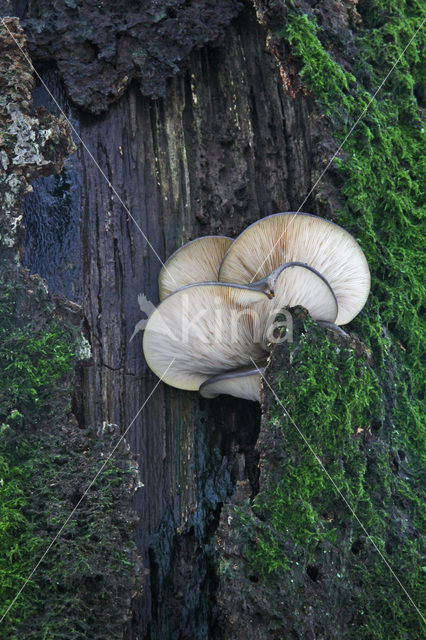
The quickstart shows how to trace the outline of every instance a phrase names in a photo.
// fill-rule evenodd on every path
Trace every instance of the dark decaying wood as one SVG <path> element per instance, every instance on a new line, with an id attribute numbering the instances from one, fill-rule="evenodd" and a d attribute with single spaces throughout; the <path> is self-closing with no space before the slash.
<path id="1" fill-rule="evenodd" d="M 134 503 L 141 519 L 136 538 L 146 571 L 144 592 L 135 602 L 134 624 L 128 630 L 128 638 L 206 638 L 209 616 L 208 598 L 214 588 L 212 535 L 221 506 L 231 489 L 235 454 L 253 446 L 258 426 L 258 411 L 253 404 L 230 400 L 202 402 L 196 393 L 186 393 L 163 386 L 146 367 L 141 350 L 141 332 L 129 343 L 136 324 L 143 316 L 138 304 L 138 294 L 144 294 L 151 303 L 157 303 L 157 278 L 161 264 L 85 149 L 77 140 L 77 153 L 66 162 L 64 192 L 54 190 L 53 182 L 39 180 L 27 204 L 27 265 L 47 277 L 53 292 L 67 295 L 82 305 L 94 359 L 81 370 L 73 405 L 81 423 L 97 427 L 106 421 L 120 424 L 124 433 L 145 401 L 146 406 L 129 429 L 128 438 L 138 457 L 142 486 Z M 185 75 L 168 80 L 165 98 L 145 98 L 133 84 L 103 115 L 92 116 L 73 109 L 69 111 L 81 137 L 162 260 L 184 242 L 195 237 L 213 233 L 234 235 L 258 218 L 271 213 L 299 208 L 311 185 L 311 162 L 310 99 L 299 92 L 295 97 L 285 90 L 277 63 L 266 45 L 266 33 L 256 20 L 253 9 L 246 7 L 236 22 L 227 28 L 220 47 L 208 46 L 192 52 Z M 58 206 L 52 206 L 52 219 L 46 218 L 44 189 L 71 219 L 66 229 L 59 229 L 60 241 L 50 234 Z M 47 70 L 44 76 L 50 87 L 69 110 L 56 72 Z M 38 100 L 50 104 L 42 88 L 38 90 Z M 53 253 L 60 257 L 54 265 L 48 257 Z"/>

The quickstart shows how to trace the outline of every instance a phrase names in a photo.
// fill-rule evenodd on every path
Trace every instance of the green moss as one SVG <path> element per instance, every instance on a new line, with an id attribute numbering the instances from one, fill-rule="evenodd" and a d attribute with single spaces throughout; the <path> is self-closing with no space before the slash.
<path id="1" fill-rule="evenodd" d="M 301 76 L 328 117 L 337 142 L 341 143 L 369 104 L 368 111 L 344 144 L 345 160 L 334 160 L 344 179 L 341 195 L 342 208 L 338 213 L 339 223 L 353 231 L 367 256 L 372 275 L 372 294 L 368 305 L 353 326 L 374 349 L 374 357 L 384 373 L 390 343 L 383 328 L 399 342 L 403 352 L 401 361 L 408 374 L 408 391 L 415 399 L 423 383 L 422 360 L 424 353 L 425 319 L 421 312 L 425 278 L 423 236 L 424 231 L 425 173 L 424 145 L 425 141 L 425 128 L 420 116 L 415 95 L 415 80 L 420 74 L 425 46 L 424 30 L 420 30 L 404 54 L 403 50 L 414 36 L 426 13 L 422 2 L 395 1 L 387 3 L 370 1 L 363 4 L 363 24 L 355 35 L 355 44 L 360 56 L 353 61 L 351 73 L 345 70 L 335 61 L 322 43 L 327 33 L 317 26 L 312 18 L 292 11 L 282 35 L 291 43 L 293 53 L 302 61 Z M 391 68 L 400 60 L 377 96 L 373 95 Z M 415 433 L 419 426 L 416 420 Z"/>
<path id="2" fill-rule="evenodd" d="M 72 372 L 74 357 L 73 345 L 69 343 L 69 338 L 54 317 L 45 329 L 38 331 L 34 329 L 31 317 L 20 317 L 16 301 L 16 295 L 12 284 L 0 280 L 0 300 L 2 312 L 0 323 L 0 399 L 3 416 L 7 421 L 11 411 L 15 410 L 26 413 L 43 404 L 43 400 L 49 388 L 66 374 Z"/>
<path id="3" fill-rule="evenodd" d="M 263 438 L 267 438 L 269 453 L 262 464 L 261 489 L 252 506 L 252 511 L 239 510 L 240 520 L 252 541 L 246 546 L 251 571 L 278 584 L 286 583 L 291 593 L 291 576 L 297 575 L 301 566 L 315 565 L 327 586 L 337 579 L 341 584 L 330 589 L 352 615 L 350 638 L 398 639 L 420 637 L 425 630 L 413 605 L 399 586 L 386 563 L 392 567 L 417 605 L 423 603 L 425 583 L 421 560 L 424 553 L 420 536 L 426 525 L 420 478 L 416 476 L 416 465 L 397 445 L 392 426 L 386 415 L 387 398 L 383 393 L 380 377 L 370 364 L 370 354 L 359 341 L 330 340 L 321 328 L 308 319 L 298 340 L 289 346 L 277 348 L 268 369 L 268 378 L 278 397 L 266 392 L 262 425 Z M 298 581 L 299 596 L 308 586 Z M 318 596 L 313 606 L 327 606 Z M 324 563 L 325 552 L 330 559 Z"/>
<path id="4" fill-rule="evenodd" d="M 353 232 L 366 254 L 372 274 L 372 291 L 367 306 L 349 328 L 360 335 L 368 348 L 365 352 L 338 347 L 311 325 L 291 350 L 291 375 L 281 374 L 272 366 L 271 382 L 284 406 L 309 442 L 310 449 L 273 397 L 267 397 L 263 427 L 282 449 L 282 458 L 265 463 L 262 488 L 253 508 L 258 519 L 245 514 L 247 527 L 255 531 L 255 544 L 248 545 L 252 567 L 265 576 L 278 574 L 286 582 L 297 561 L 317 563 L 324 546 L 333 545 L 339 562 L 343 569 L 335 573 L 342 583 L 343 600 L 351 613 L 350 638 L 399 639 L 425 636 L 420 616 L 386 564 L 391 566 L 418 607 L 425 601 L 425 583 L 421 563 L 421 533 L 425 525 L 421 477 L 425 456 L 425 414 L 422 402 L 425 325 L 421 307 L 424 296 L 424 129 L 417 103 L 425 46 L 424 29 L 403 52 L 426 15 L 422 2 L 397 0 L 385 3 L 370 0 L 359 5 L 362 21 L 353 27 L 353 42 L 348 45 L 343 36 L 316 23 L 314 14 L 304 15 L 293 2 L 288 7 L 287 22 L 281 34 L 301 64 L 300 75 L 327 119 L 337 144 L 341 144 L 368 104 L 369 110 L 344 144 L 340 159 L 333 162 L 343 180 L 337 221 Z M 317 455 L 371 537 L 362 543 L 365 533 L 313 455 Z M 394 63 L 399 62 L 376 97 L 374 93 Z M 372 545 L 373 540 L 385 560 Z"/>
<path id="5" fill-rule="evenodd" d="M 58 639 L 114 638 L 119 637 L 131 594 L 134 590 L 137 565 L 132 534 L 134 522 L 130 504 L 134 486 L 134 474 L 127 451 L 120 446 L 99 474 L 101 464 L 115 447 L 120 436 L 118 428 L 109 428 L 100 434 L 79 427 L 70 412 L 70 391 L 74 375 L 75 349 L 80 330 L 58 321 L 40 284 L 0 264 L 5 279 L 0 279 L 1 316 L 0 320 L 0 464 L 0 618 L 14 601 L 0 627 L 0 639 Z M 96 474 L 97 478 L 37 570 L 26 583 L 33 569 L 61 528 Z M 24 589 L 15 602 L 15 597 L 24 584 Z"/>
<path id="6" fill-rule="evenodd" d="M 363 434 L 371 430 L 371 425 L 381 421 L 383 412 L 379 379 L 366 361 L 367 355 L 358 356 L 352 348 L 343 348 L 329 341 L 324 332 L 311 322 L 307 322 L 310 331 L 290 347 L 291 375 L 277 374 L 273 380 L 275 390 L 282 404 L 292 417 L 300 431 L 285 416 L 281 405 L 277 402 L 271 403 L 264 421 L 274 429 L 283 429 L 286 455 L 272 481 L 268 480 L 255 502 L 255 510 L 263 514 L 276 531 L 284 531 L 291 536 L 292 541 L 311 552 L 323 537 L 334 540 L 337 522 L 328 523 L 327 517 L 340 490 L 360 516 L 367 516 L 369 521 L 376 520 L 379 528 L 371 534 L 380 533 L 380 519 L 372 506 L 371 496 L 364 486 L 364 480 L 367 462 L 360 443 Z M 326 467 L 333 480 L 333 485 L 318 460 Z M 382 454 L 377 444 L 374 453 L 376 460 Z M 308 445 L 300 434 L 307 435 Z"/>

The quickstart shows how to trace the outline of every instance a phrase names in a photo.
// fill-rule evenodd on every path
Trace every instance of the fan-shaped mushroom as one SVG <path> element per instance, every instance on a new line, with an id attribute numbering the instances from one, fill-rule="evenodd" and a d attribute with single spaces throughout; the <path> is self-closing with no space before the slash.
<path id="1" fill-rule="evenodd" d="M 158 277 L 159 285 L 159 296 L 161 300 L 174 291 L 182 287 L 193 283 L 217 281 L 219 268 L 223 258 L 233 241 L 229 238 L 224 236 L 205 236 L 193 240 L 182 246 L 170 256 L 163 266 Z"/>
<path id="2" fill-rule="evenodd" d="M 257 290 L 265 291 L 272 299 L 263 303 L 265 315 L 264 321 L 265 335 L 269 330 L 269 325 L 279 311 L 287 307 L 304 306 L 314 320 L 334 322 L 338 313 L 338 307 L 335 295 L 326 279 L 314 269 L 308 265 L 297 262 L 291 262 L 281 266 L 265 278 L 250 285 Z"/>
<path id="3" fill-rule="evenodd" d="M 271 215 L 252 224 L 240 234 L 230 247 L 224 257 L 219 272 L 219 281 L 247 284 L 254 280 L 266 277 L 281 265 L 290 262 L 301 262 L 312 267 L 326 279 L 335 294 L 338 305 L 336 324 L 346 324 L 364 307 L 370 288 L 370 275 L 368 265 L 364 255 L 358 244 L 350 234 L 336 224 L 311 214 L 290 212 Z"/>
<path id="4" fill-rule="evenodd" d="M 335 324 L 347 323 L 357 314 L 365 303 L 370 288 L 370 274 L 364 254 L 352 236 L 339 226 L 321 218 L 303 213 L 282 213 L 261 219 L 246 229 L 235 241 L 223 236 L 207 236 L 187 243 L 169 258 L 160 273 L 159 282 L 161 303 L 148 320 L 143 342 L 145 357 L 150 368 L 167 383 L 180 389 L 199 390 L 203 397 L 212 397 L 224 393 L 254 400 L 260 399 L 260 372 L 252 363 L 266 358 L 276 315 L 285 308 L 303 306 L 316 321 L 339 330 Z"/>
<path id="5" fill-rule="evenodd" d="M 214 398 L 221 394 L 225 394 L 253 401 L 260 401 L 261 374 L 266 370 L 264 366 L 260 368 L 246 367 L 214 376 L 208 379 L 200 386 L 199 391 L 202 397 L 207 398 Z"/>
<path id="6" fill-rule="evenodd" d="M 249 364 L 252 358 L 256 361 L 265 358 L 266 353 L 262 345 L 263 329 L 262 325 L 263 311 L 259 303 L 268 299 L 267 294 L 244 286 L 213 282 L 188 285 L 167 296 L 149 318 L 144 334 L 143 347 L 146 360 L 150 368 L 167 383 L 178 388 L 189 390 L 198 390 L 201 384 L 211 376 Z"/>

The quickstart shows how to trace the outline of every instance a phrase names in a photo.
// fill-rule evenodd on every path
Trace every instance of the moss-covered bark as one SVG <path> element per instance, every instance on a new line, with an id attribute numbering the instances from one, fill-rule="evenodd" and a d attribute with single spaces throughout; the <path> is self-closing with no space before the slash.
<path id="1" fill-rule="evenodd" d="M 135 536 L 145 566 L 143 596 L 133 601 L 134 616 L 128 636 L 161 640 L 183 637 L 204 640 L 209 631 L 215 583 L 213 534 L 221 507 L 232 489 L 232 468 L 238 451 L 246 450 L 258 431 L 258 412 L 231 399 L 201 404 L 198 395 L 159 385 L 151 396 L 158 380 L 144 364 L 140 333 L 130 342 L 136 324 L 144 317 L 138 303 L 138 293 L 155 303 L 158 295 L 157 277 L 161 264 L 82 145 L 66 164 L 62 182 L 69 205 L 58 193 L 53 180 L 38 180 L 26 209 L 27 238 L 26 265 L 46 278 L 53 291 L 72 295 L 85 314 L 94 358 L 82 368 L 78 412 L 88 425 L 115 422 L 125 430 L 149 396 L 149 402 L 129 431 L 129 443 L 138 458 L 144 485 L 136 495 L 134 505 L 141 517 Z M 74 82 L 63 65 L 59 72 L 39 62 L 45 80 L 68 114 L 72 113 L 78 132 L 160 257 L 164 260 L 183 242 L 208 233 L 235 234 L 262 215 L 295 207 L 310 185 L 309 102 L 300 94 L 296 100 L 285 94 L 279 73 L 265 46 L 265 32 L 257 22 L 252 6 L 248 4 L 238 20 L 224 28 L 221 46 L 194 48 L 186 62 L 188 72 L 168 80 L 166 97 L 153 100 L 142 96 L 136 81 L 102 116 L 90 116 L 69 104 L 77 96 L 71 89 L 65 98 L 63 88 Z M 104 13 L 114 9 L 114 2 L 94 3 L 78 2 L 79 11 L 69 11 L 56 4 L 45 5 L 69 15 L 63 38 L 78 36 L 78 19 L 90 4 L 92 21 L 100 25 L 115 21 Z M 167 1 L 146 4 L 182 5 L 170 25 L 187 42 L 195 34 L 186 35 L 182 12 L 196 15 L 208 4 L 192 0 L 183 4 Z M 96 75 L 96 82 L 73 75 L 80 82 L 79 89 L 90 101 L 102 78 Z M 84 56 L 85 41 L 76 37 L 66 54 L 68 62 Z M 229 13 L 213 13 L 208 20 L 213 34 Z M 99 60 L 87 67 L 88 76 L 96 65 L 114 72 L 99 51 Z M 62 242 L 61 213 L 70 220 L 69 234 Z M 122 21 L 128 20 L 136 4 L 130 0 Z M 41 87 L 35 94 L 45 105 L 49 98 Z M 109 95 L 109 73 L 101 90 Z M 174 47 L 161 52 L 173 60 Z M 71 251 L 67 242 L 70 236 L 77 239 Z M 94 38 L 105 37 L 93 30 Z"/>
<path id="2" fill-rule="evenodd" d="M 289 351 L 276 351 L 268 375 L 276 393 L 358 514 L 376 544 L 419 606 L 419 461 L 423 448 L 420 395 L 423 326 L 419 317 L 422 282 L 419 237 L 422 175 L 419 64 L 424 47 L 421 32 L 404 52 L 421 21 L 421 2 L 380 2 L 254 0 L 222 36 L 225 46 L 189 51 L 211 40 L 240 8 L 232 1 L 221 14 L 200 12 L 210 1 L 146 3 L 153 10 L 144 24 L 133 2 L 85 2 L 45 6 L 52 20 L 44 21 L 33 2 L 25 9 L 33 56 L 40 62 L 57 62 L 58 70 L 45 73 L 67 111 L 70 105 L 59 86 L 62 80 L 72 102 L 95 113 L 108 109 L 101 119 L 73 111 L 80 133 L 159 253 L 164 259 L 183 240 L 211 232 L 236 234 L 256 218 L 278 210 L 295 209 L 308 197 L 303 207 L 340 222 L 356 235 L 370 262 L 374 282 L 369 303 L 352 327 L 361 339 L 340 343 L 308 323 L 288 368 Z M 144 518 L 136 536 L 147 565 L 144 600 L 135 603 L 135 621 L 128 635 L 155 638 L 259 638 L 318 637 L 421 638 L 418 614 L 349 510 L 287 421 L 275 396 L 265 389 L 264 415 L 258 448 L 261 458 L 259 479 L 252 443 L 258 414 L 245 405 L 222 400 L 200 404 L 187 394 L 160 388 L 131 441 L 143 464 L 145 488 L 136 503 Z M 90 424 L 105 415 L 126 426 L 155 384 L 144 368 L 139 345 L 128 340 L 140 315 L 135 295 L 142 291 L 155 301 L 158 264 L 82 148 L 75 167 L 73 223 L 82 233 L 77 257 L 64 254 L 63 263 L 76 262 L 84 284 L 77 287 L 93 338 L 94 361 L 82 377 L 78 412 Z M 104 582 L 91 594 L 75 575 L 71 561 L 56 593 L 51 582 L 53 619 L 66 601 L 88 626 L 75 631 L 85 637 L 104 631 L 82 604 L 83 593 L 97 612 L 104 599 Z M 244 452 L 250 480 L 239 480 L 233 503 L 224 507 L 217 543 L 220 552 L 218 608 L 210 606 L 215 584 L 212 537 L 222 501 L 242 465 L 238 452 Z M 370 108 L 312 193 L 310 189 L 371 98 Z M 376 98 L 375 90 L 401 54 L 398 65 Z M 74 464 L 83 465 L 81 451 L 72 451 L 66 477 Z M 30 246 L 40 247 L 35 215 Z M 154 102 L 139 93 L 164 93 L 165 97 Z M 62 279 L 69 284 L 69 270 L 60 263 Z M 109 494 L 100 492 L 93 504 L 102 505 Z M 176 34 L 175 49 L 163 44 Z M 27 622 L 19 636 L 34 632 Z M 12 421 L 21 417 L 8 406 Z M 188 65 L 185 77 L 173 77 Z M 84 578 L 94 577 L 90 563 Z M 71 584 L 77 596 L 67 600 Z"/>
<path id="3" fill-rule="evenodd" d="M 240 638 L 240 626 L 256 620 L 248 638 L 286 638 L 290 630 L 294 637 L 401 639 L 423 637 L 422 619 L 415 607 L 422 605 L 424 581 L 422 565 L 424 516 L 418 456 L 405 447 L 386 414 L 386 407 L 394 401 L 384 390 L 373 366 L 372 354 L 356 336 L 342 337 L 295 316 L 295 343 L 276 346 L 269 364 L 264 389 L 262 426 L 257 446 L 260 456 L 260 489 L 253 502 L 242 486 L 233 506 L 227 506 L 219 532 L 219 544 L 222 548 L 220 602 L 226 612 L 224 627 L 226 638 Z M 388 371 L 389 383 L 394 379 L 395 367 Z"/>
<path id="4" fill-rule="evenodd" d="M 0 265 L 0 297 L 2 313 L 0 320 L 0 597 L 2 603 L 0 633 L 2 639 L 39 638 L 118 638 L 129 607 L 131 594 L 137 588 L 135 576 L 138 566 L 132 534 L 136 519 L 129 505 L 138 479 L 126 443 L 119 442 L 120 434 L 117 425 L 105 425 L 99 433 L 92 429 L 81 429 L 71 411 L 71 393 L 74 377 L 74 364 L 84 349 L 77 310 L 64 301 L 58 302 L 57 313 L 41 280 L 22 273 L 3 258 Z"/>
<path id="5" fill-rule="evenodd" d="M 424 527 L 421 480 L 424 469 L 424 412 L 422 405 L 424 342 L 424 319 L 420 314 L 425 285 L 422 255 L 424 220 L 424 169 L 422 158 L 424 126 L 420 118 L 423 94 L 420 83 L 421 60 L 425 39 L 420 29 L 425 8 L 416 2 L 379 3 L 368 1 L 350 5 L 337 2 L 316 4 L 286 3 L 286 14 L 271 26 L 272 47 L 281 44 L 292 54 L 303 82 L 316 100 L 317 112 L 325 115 L 328 130 L 337 144 L 345 144 L 330 168 L 339 205 L 332 217 L 355 234 L 367 256 L 372 274 L 372 291 L 367 306 L 351 326 L 360 337 L 346 340 L 325 335 L 324 331 L 306 322 L 299 339 L 289 347 L 277 347 L 269 366 L 264 390 L 263 417 L 258 446 L 261 458 L 259 492 L 253 503 L 243 485 L 223 515 L 218 541 L 221 552 L 219 599 L 226 612 L 223 626 L 225 638 L 240 638 L 240 620 L 253 622 L 249 638 L 423 638 L 425 629 L 420 611 L 425 601 L 422 531 Z M 318 211 L 326 211 L 329 196 L 320 183 L 315 190 Z M 377 95 L 376 90 L 395 63 L 395 68 Z M 237 583 L 245 598 L 235 596 Z M 360 115 L 362 119 L 352 133 L 352 126 Z"/>
<path id="6" fill-rule="evenodd" d="M 17 46 L 25 47 L 25 37 L 16 19 L 8 19 L 0 26 L 0 82 L 2 89 L 0 100 L 0 192 L 2 203 L 0 222 L 0 611 L 0 639 L 81 638 L 117 638 L 128 615 L 131 595 L 137 587 L 136 575 L 140 570 L 132 534 L 137 519 L 130 505 L 137 483 L 136 469 L 126 443 L 121 440 L 118 426 L 104 424 L 103 428 L 81 429 L 71 409 L 75 363 L 90 356 L 90 347 L 81 332 L 82 317 L 78 306 L 48 292 L 45 282 L 37 275 L 30 276 L 20 265 L 19 256 L 22 245 L 22 202 L 24 194 L 30 190 L 29 180 L 38 175 L 58 172 L 72 147 L 68 124 L 64 118 L 57 118 L 42 109 L 33 110 L 32 99 L 33 79 L 31 69 Z"/>

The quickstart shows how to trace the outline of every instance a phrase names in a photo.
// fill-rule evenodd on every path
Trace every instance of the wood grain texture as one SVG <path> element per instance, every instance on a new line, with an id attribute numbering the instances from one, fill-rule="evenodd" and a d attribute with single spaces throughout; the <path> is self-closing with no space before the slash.
<path id="1" fill-rule="evenodd" d="M 182 243 L 203 234 L 235 235 L 261 216 L 299 207 L 311 185 L 310 99 L 302 94 L 292 95 L 286 91 L 277 65 L 266 45 L 266 34 L 249 6 L 226 31 L 223 46 L 193 50 L 186 75 L 168 80 L 166 96 L 155 100 L 142 96 L 134 85 L 100 117 L 71 111 L 80 136 L 163 261 Z M 137 541 L 147 573 L 143 595 L 135 601 L 134 624 L 127 631 L 127 638 L 206 638 L 212 623 L 209 601 L 215 588 L 213 534 L 222 504 L 232 489 L 234 465 L 238 451 L 252 452 L 259 422 L 257 405 L 235 400 L 202 401 L 195 393 L 182 392 L 160 384 L 127 435 L 138 457 L 142 483 L 135 504 L 140 517 Z M 25 259 L 29 267 L 35 264 L 57 293 L 71 294 L 82 307 L 93 352 L 92 362 L 81 369 L 73 406 L 82 424 L 97 428 L 104 421 L 121 424 L 123 433 L 158 382 L 143 361 L 140 333 L 129 343 L 136 324 L 143 316 L 136 297 L 142 292 L 151 302 L 158 302 L 157 279 L 161 264 L 86 151 L 79 142 L 77 154 L 66 163 L 72 185 L 69 207 L 79 218 L 72 251 L 63 255 L 53 274 L 34 241 Z M 34 202 L 37 192 L 27 207 L 27 229 L 33 223 L 33 233 L 43 234 L 42 206 Z M 49 73 L 50 85 L 66 105 L 57 76 Z M 71 254 L 73 267 L 66 266 Z"/>

